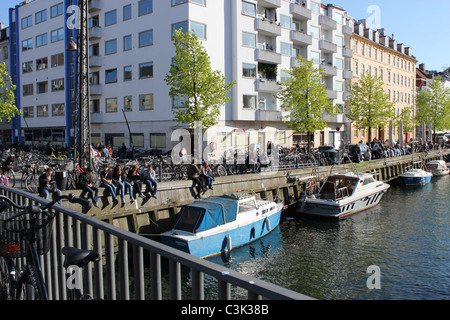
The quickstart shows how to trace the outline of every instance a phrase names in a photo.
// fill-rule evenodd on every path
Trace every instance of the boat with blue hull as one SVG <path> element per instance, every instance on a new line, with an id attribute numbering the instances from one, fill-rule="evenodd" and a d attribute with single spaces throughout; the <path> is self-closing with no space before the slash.
<path id="1" fill-rule="evenodd" d="M 232 193 L 221 196 L 213 197 L 182 207 L 173 230 L 161 234 L 161 242 L 172 247 L 202 258 L 228 252 L 235 248 L 248 244 L 268 234 L 279 225 L 283 204 L 262 200 L 257 200 L 255 196 L 243 193 Z"/>
<path id="2" fill-rule="evenodd" d="M 411 169 L 400 175 L 400 178 L 402 182 L 405 186 L 420 186 L 425 185 L 431 182 L 431 177 L 432 179 L 433 175 L 431 172 L 426 171 L 422 169 Z"/>

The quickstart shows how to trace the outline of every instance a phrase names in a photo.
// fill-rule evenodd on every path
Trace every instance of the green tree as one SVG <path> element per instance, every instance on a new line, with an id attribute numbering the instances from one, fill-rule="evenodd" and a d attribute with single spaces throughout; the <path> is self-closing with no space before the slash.
<path id="1" fill-rule="evenodd" d="M 7 119 L 8 122 L 10 122 L 12 117 L 22 114 L 20 110 L 16 107 L 15 102 L 15 96 L 14 91 L 16 87 L 12 82 L 10 76 L 7 71 L 5 63 L 0 63 L 0 119 Z"/>
<path id="2" fill-rule="evenodd" d="M 394 105 L 395 103 L 391 101 L 388 95 L 383 88 L 384 84 L 380 77 L 376 77 L 367 72 L 366 74 L 362 75 L 360 79 L 349 83 L 349 93 L 350 97 L 347 101 L 347 109 L 346 116 L 354 122 L 355 126 L 359 129 L 369 129 L 368 140 L 371 141 L 372 129 L 378 127 L 385 128 L 390 120 L 395 120 Z"/>
<path id="3" fill-rule="evenodd" d="M 397 126 L 399 126 L 401 121 L 403 125 L 403 131 L 405 134 L 408 133 L 413 133 L 415 124 L 414 125 L 413 108 L 409 106 L 403 109 L 398 117 L 396 122 Z"/>
<path id="4" fill-rule="evenodd" d="M 416 96 L 417 109 L 416 120 L 419 122 L 432 123 L 432 127 L 435 136 L 437 130 L 444 130 L 450 128 L 450 88 L 445 88 L 444 83 L 440 77 L 435 77 L 433 82 L 432 80 L 428 90 L 420 91 Z"/>
<path id="5" fill-rule="evenodd" d="M 327 95 L 327 90 L 326 86 L 323 82 L 323 74 L 320 73 L 321 70 L 315 67 L 313 61 L 308 61 L 304 58 L 298 55 L 297 62 L 297 66 L 289 70 L 285 70 L 289 75 L 289 79 L 282 82 L 280 91 L 276 96 L 282 103 L 281 107 L 290 114 L 282 119 L 289 128 L 296 132 L 308 132 L 308 151 L 311 151 L 311 134 L 318 130 L 322 130 L 327 127 L 327 120 L 323 118 L 323 114 L 327 112 L 333 116 L 337 111 L 337 106 L 333 105 Z"/>
<path id="6" fill-rule="evenodd" d="M 234 83 L 226 84 L 226 78 L 218 71 L 213 71 L 211 65 L 209 57 L 201 42 L 194 33 L 184 32 L 180 29 L 175 31 L 172 38 L 174 42 L 176 53 L 169 72 L 165 78 L 167 85 L 171 87 L 169 92 L 170 98 L 185 98 L 181 108 L 173 109 L 175 119 L 178 123 L 188 124 L 192 129 L 198 123 L 205 130 L 217 124 L 220 113 L 220 108 L 228 103 L 231 99 L 227 95 Z"/>

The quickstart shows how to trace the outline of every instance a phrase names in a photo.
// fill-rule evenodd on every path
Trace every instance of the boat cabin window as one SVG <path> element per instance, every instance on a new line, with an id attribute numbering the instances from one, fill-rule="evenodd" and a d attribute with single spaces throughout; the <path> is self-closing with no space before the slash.
<path id="1" fill-rule="evenodd" d="M 366 185 L 374 182 L 376 181 L 372 178 L 366 178 L 365 180 L 364 178 L 363 185 Z"/>
<path id="2" fill-rule="evenodd" d="M 255 210 L 257 208 L 254 201 L 248 201 L 244 202 L 240 202 L 239 204 L 239 208 L 238 212 L 239 214 L 242 213 L 247 212 L 253 210 Z"/>
<path id="3" fill-rule="evenodd" d="M 358 178 L 336 177 L 330 177 L 324 184 L 321 189 L 319 193 L 319 197 L 326 199 L 331 199 L 336 200 L 336 193 L 339 189 L 342 194 L 348 195 L 352 194 L 358 181 Z M 346 189 L 344 193 L 341 190 Z"/>

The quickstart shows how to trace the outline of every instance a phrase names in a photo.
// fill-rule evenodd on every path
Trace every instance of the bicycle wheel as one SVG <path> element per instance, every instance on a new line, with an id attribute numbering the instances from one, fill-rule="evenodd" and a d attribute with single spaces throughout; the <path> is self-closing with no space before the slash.
<path id="1" fill-rule="evenodd" d="M 38 189 L 38 178 L 36 175 L 32 174 L 30 174 L 27 178 L 25 182 L 26 189 L 31 193 L 36 193 Z"/>
<path id="2" fill-rule="evenodd" d="M 0 257 L 0 300 L 8 300 L 8 298 L 12 295 L 10 282 L 11 279 L 7 261 L 5 257 Z"/>
<path id="3" fill-rule="evenodd" d="M 8 177 L 9 185 L 10 187 L 14 188 L 15 186 L 16 179 L 15 178 L 15 174 L 13 170 L 11 169 L 7 170 L 4 174 Z"/>
<path id="4" fill-rule="evenodd" d="M 219 177 L 227 176 L 227 172 L 226 168 L 222 165 L 218 165 L 216 169 L 216 171 Z"/>

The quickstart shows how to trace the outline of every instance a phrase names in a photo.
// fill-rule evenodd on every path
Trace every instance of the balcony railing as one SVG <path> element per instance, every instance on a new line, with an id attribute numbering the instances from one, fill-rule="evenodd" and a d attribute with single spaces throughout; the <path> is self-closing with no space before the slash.
<path id="1" fill-rule="evenodd" d="M 326 52 L 331 53 L 337 53 L 337 45 L 331 42 L 332 41 L 324 40 L 320 40 L 319 43 L 319 49 Z"/>
<path id="2" fill-rule="evenodd" d="M 327 96 L 328 98 L 333 100 L 337 99 L 338 95 L 336 90 L 332 90 L 328 89 L 327 92 Z"/>
<path id="3" fill-rule="evenodd" d="M 291 41 L 295 43 L 294 44 L 298 45 L 302 45 L 306 46 L 308 45 L 312 45 L 312 36 L 309 35 L 305 33 L 298 31 L 292 30 L 291 33 Z"/>
<path id="4" fill-rule="evenodd" d="M 282 121 L 282 113 L 281 111 L 273 110 L 261 110 L 261 109 L 256 111 L 256 121 L 271 121 L 273 122 Z"/>
<path id="5" fill-rule="evenodd" d="M 262 7 L 271 9 L 274 8 L 280 8 L 281 6 L 281 0 L 258 0 L 258 5 L 262 6 Z"/>
<path id="6" fill-rule="evenodd" d="M 261 62 L 272 64 L 281 64 L 282 60 L 281 54 L 269 50 L 257 49 L 256 52 L 256 61 Z"/>
<path id="7" fill-rule="evenodd" d="M 344 70 L 343 73 L 343 78 L 346 79 L 353 79 L 353 72 L 349 70 Z"/>
<path id="8" fill-rule="evenodd" d="M 307 8 L 295 3 L 291 3 L 290 6 L 290 12 L 296 20 L 311 20 L 312 18 L 312 11 Z"/>
<path id="9" fill-rule="evenodd" d="M 99 56 L 90 56 L 89 59 L 89 67 L 92 68 L 98 68 L 102 66 L 102 58 Z"/>
<path id="10" fill-rule="evenodd" d="M 327 16 L 323 15 L 320 15 L 319 18 L 319 25 L 320 25 L 324 28 L 334 30 L 338 29 L 337 28 L 337 22 L 331 18 Z"/>
<path id="11" fill-rule="evenodd" d="M 93 13 L 97 12 L 101 10 L 101 1 L 99 0 L 90 0 L 88 4 L 88 11 L 89 13 Z"/>
<path id="12" fill-rule="evenodd" d="M 272 36 L 281 36 L 281 30 L 282 30 L 281 26 L 277 23 L 271 20 L 263 19 L 255 19 L 255 30 L 262 34 L 263 35 Z"/>
<path id="13" fill-rule="evenodd" d="M 321 63 L 323 64 L 320 64 L 320 69 L 322 69 L 324 70 L 320 72 L 324 74 L 327 76 L 337 76 L 337 68 L 332 66 L 325 63 Z"/>
<path id="14" fill-rule="evenodd" d="M 261 92 L 263 92 L 276 93 L 280 91 L 280 85 L 277 81 L 268 79 L 262 79 L 262 78 L 256 81 L 256 91 Z"/>
<path id="15" fill-rule="evenodd" d="M 342 32 L 344 35 L 351 36 L 353 35 L 353 31 L 351 27 L 344 25 L 342 27 Z"/>
<path id="16" fill-rule="evenodd" d="M 101 27 L 97 26 L 89 28 L 89 40 L 97 40 L 101 38 L 102 36 L 102 31 Z"/>
<path id="17" fill-rule="evenodd" d="M 342 53 L 343 57 L 348 58 L 353 58 L 353 50 L 344 47 Z"/>
<path id="18" fill-rule="evenodd" d="M 102 95 L 102 88 L 100 84 L 91 84 L 89 88 L 89 92 L 90 96 L 97 96 Z"/>

